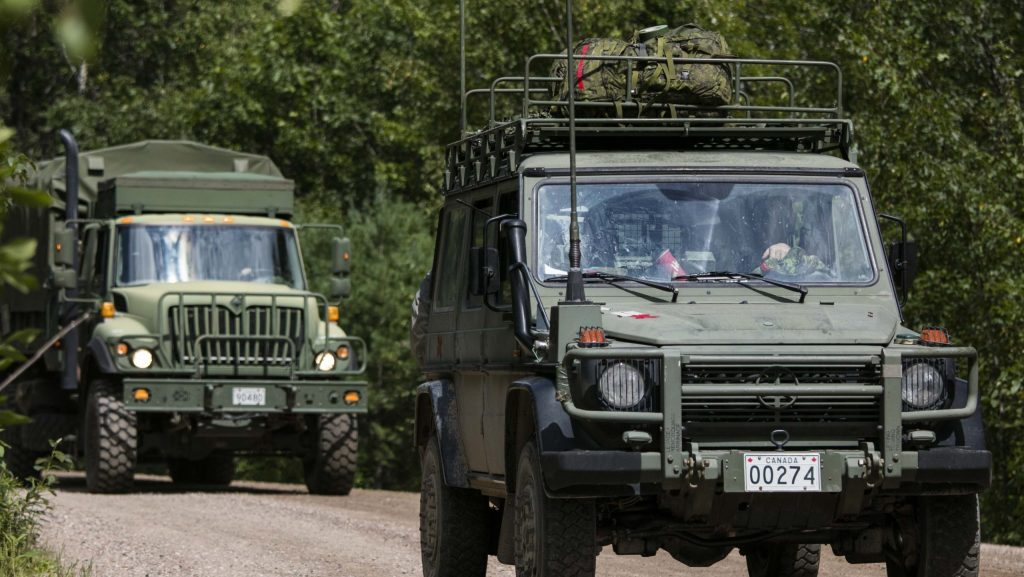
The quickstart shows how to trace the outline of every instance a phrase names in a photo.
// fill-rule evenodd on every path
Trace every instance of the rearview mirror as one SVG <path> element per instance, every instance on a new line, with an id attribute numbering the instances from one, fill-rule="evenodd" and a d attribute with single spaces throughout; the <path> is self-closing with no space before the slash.
<path id="1" fill-rule="evenodd" d="M 54 267 L 53 274 L 55 288 L 62 289 L 72 290 L 77 288 L 77 276 L 73 268 L 67 267 Z"/>
<path id="2" fill-rule="evenodd" d="M 471 273 L 470 286 L 471 295 L 477 296 L 497 294 L 500 290 L 500 280 L 498 275 L 499 263 L 499 254 L 497 248 L 489 247 L 472 247 L 470 253 L 470 269 Z"/>
<path id="3" fill-rule="evenodd" d="M 348 238 L 340 238 L 334 237 L 331 242 L 331 270 L 333 275 L 348 275 L 350 271 L 350 263 L 351 243 Z"/>
<path id="4" fill-rule="evenodd" d="M 351 279 L 335 276 L 330 279 L 329 286 L 329 298 L 334 301 L 347 298 L 351 295 Z"/>

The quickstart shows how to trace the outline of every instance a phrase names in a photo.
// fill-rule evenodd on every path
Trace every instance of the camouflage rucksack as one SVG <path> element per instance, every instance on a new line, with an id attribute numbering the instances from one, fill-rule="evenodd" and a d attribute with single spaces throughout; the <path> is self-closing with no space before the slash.
<path id="1" fill-rule="evenodd" d="M 557 60 L 552 67 L 551 76 L 563 79 L 552 87 L 552 96 L 554 100 L 564 101 L 568 100 L 569 80 L 574 85 L 576 102 L 593 102 L 620 103 L 626 100 L 628 64 L 624 61 L 592 60 L 579 59 L 574 61 L 575 72 L 566 74 L 567 61 Z M 608 38 L 587 38 L 575 46 L 574 51 L 575 56 L 637 56 L 636 46 L 623 40 Z M 576 110 L 578 116 L 610 116 L 616 114 L 616 108 L 579 106 Z M 634 90 L 639 79 L 639 66 L 633 65 L 634 72 L 632 81 Z M 556 109 L 555 114 L 565 115 L 568 111 Z"/>
<path id="2" fill-rule="evenodd" d="M 638 91 L 638 98 L 647 102 L 717 106 L 729 104 L 732 99 L 732 75 L 728 64 L 677 63 L 669 60 L 665 62 L 651 62 L 642 70 Z M 644 42 L 641 55 L 663 57 L 688 58 L 703 58 L 728 57 L 728 45 L 720 34 L 705 30 L 694 24 L 687 24 Z"/>

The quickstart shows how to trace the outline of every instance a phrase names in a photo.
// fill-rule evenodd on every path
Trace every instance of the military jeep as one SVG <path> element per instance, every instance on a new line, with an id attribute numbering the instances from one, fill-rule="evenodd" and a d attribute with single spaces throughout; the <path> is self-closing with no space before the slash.
<path id="1" fill-rule="evenodd" d="M 516 567 L 517 575 L 548 577 L 593 576 L 598 552 L 650 556 L 661 549 L 688 566 L 711 566 L 738 548 L 752 576 L 817 575 L 822 544 L 851 563 L 884 563 L 889 574 L 926 577 L 978 575 L 980 527 L 977 494 L 990 485 L 991 461 L 981 424 L 977 352 L 955 344 L 941 327 L 907 327 L 900 309 L 913 274 L 915 252 L 900 219 L 876 212 L 864 171 L 856 165 L 851 122 L 843 115 L 841 70 L 833 63 L 720 58 L 734 81 L 732 104 L 709 111 L 698 105 L 673 105 L 662 113 L 637 114 L 638 103 L 557 102 L 546 96 L 544 71 L 562 54 L 529 57 L 523 77 L 501 79 L 483 92 L 491 101 L 488 125 L 448 146 L 433 267 L 414 304 L 413 342 L 424 372 L 416 400 L 416 442 L 422 459 L 421 538 L 424 576 L 484 576 L 489 555 Z M 523 112 L 508 122 L 495 118 L 495 101 L 509 96 L 508 83 Z M 576 120 L 550 112 L 573 107 L 590 111 Z M 823 102 L 795 102 L 793 93 L 819 97 Z M 757 100 L 782 92 L 782 102 Z"/>

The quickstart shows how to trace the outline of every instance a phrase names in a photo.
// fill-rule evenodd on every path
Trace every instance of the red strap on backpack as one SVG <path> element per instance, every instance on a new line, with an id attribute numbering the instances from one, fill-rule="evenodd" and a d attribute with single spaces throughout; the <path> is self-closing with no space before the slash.
<path id="1" fill-rule="evenodd" d="M 580 92 L 584 90 L 583 74 L 584 66 L 584 60 L 580 59 L 577 63 L 577 69 L 576 73 L 577 81 L 577 88 Z M 584 44 L 581 49 L 581 53 L 580 56 L 585 56 L 587 53 L 589 48 L 589 44 Z"/>

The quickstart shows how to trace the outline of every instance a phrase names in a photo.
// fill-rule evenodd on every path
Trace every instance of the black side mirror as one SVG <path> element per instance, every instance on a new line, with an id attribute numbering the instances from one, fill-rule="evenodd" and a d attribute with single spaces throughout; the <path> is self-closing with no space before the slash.
<path id="1" fill-rule="evenodd" d="M 351 283 L 350 279 L 337 276 L 332 276 L 329 281 L 329 298 L 333 301 L 348 298 L 351 294 Z"/>
<path id="2" fill-rule="evenodd" d="M 74 257 L 77 250 L 77 238 L 76 231 L 70 228 L 62 228 L 58 227 L 53 234 L 54 243 L 53 247 L 54 251 L 54 261 L 55 265 L 70 267 L 74 266 Z"/>
<path id="3" fill-rule="evenodd" d="M 491 247 L 472 247 L 470 253 L 470 269 L 472 276 L 470 280 L 470 290 L 472 295 L 477 296 L 497 294 L 500 290 L 500 281 L 498 273 L 499 266 L 499 253 L 497 248 Z"/>
<path id="4" fill-rule="evenodd" d="M 900 240 L 888 243 L 886 258 L 895 286 L 902 298 L 901 305 L 907 301 L 909 290 L 917 273 L 917 260 L 918 252 L 916 241 L 908 239 L 906 223 L 898 217 L 885 214 L 879 214 L 880 218 L 895 223 L 900 226 Z"/>

